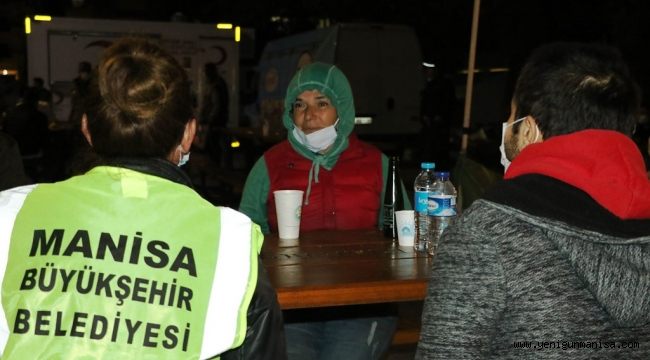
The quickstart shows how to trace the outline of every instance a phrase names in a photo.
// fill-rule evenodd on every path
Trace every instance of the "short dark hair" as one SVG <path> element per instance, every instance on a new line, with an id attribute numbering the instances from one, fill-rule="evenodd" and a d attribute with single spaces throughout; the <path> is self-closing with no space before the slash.
<path id="1" fill-rule="evenodd" d="M 166 157 L 182 139 L 185 127 L 193 116 L 190 86 L 185 71 L 174 58 L 157 45 L 144 39 L 126 38 L 117 41 L 104 52 L 92 84 L 87 109 L 88 129 L 91 134 L 94 152 L 103 157 Z"/>
<path id="2" fill-rule="evenodd" d="M 529 115 L 535 118 L 545 138 L 574 132 L 587 129 L 606 129 L 618 131 L 631 137 L 636 121 L 640 104 L 639 88 L 632 78 L 630 72 L 619 51 L 612 47 L 600 44 L 570 43 L 561 42 L 544 45 L 536 49 L 523 67 L 516 84 L 513 99 L 516 109 L 515 119 Z"/>

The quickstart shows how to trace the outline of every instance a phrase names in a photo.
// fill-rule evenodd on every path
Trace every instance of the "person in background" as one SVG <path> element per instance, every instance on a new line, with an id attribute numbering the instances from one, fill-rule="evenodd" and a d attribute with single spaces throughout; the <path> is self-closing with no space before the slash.
<path id="1" fill-rule="evenodd" d="M 619 52 L 605 45 L 574 43 L 546 44 L 534 51 L 519 75 L 512 100 L 510 117 L 503 125 L 502 160 L 506 169 L 504 180 L 464 212 L 455 225 L 446 230 L 433 263 L 433 272 L 423 310 L 421 336 L 416 355 L 417 359 L 537 359 L 650 358 L 650 188 L 641 154 L 631 139 L 639 108 L 638 90 Z"/>
<path id="2" fill-rule="evenodd" d="M 73 83 L 74 87 L 71 93 L 71 109 L 68 120 L 71 124 L 76 125 L 80 124 L 82 117 L 85 112 L 86 100 L 89 94 L 91 81 L 92 81 L 92 65 L 86 61 L 81 61 L 78 65 L 78 76 L 73 79 Z"/>
<path id="3" fill-rule="evenodd" d="M 19 187 L 0 193 L 0 257 L 7 262 L 1 273 L 3 322 L 0 326 L 0 354 L 5 359 L 47 358 L 196 359 L 220 355 L 222 359 L 281 359 L 286 357 L 282 318 L 275 292 L 258 257 L 263 238 L 260 230 L 248 217 L 231 209 L 213 206 L 198 195 L 180 167 L 188 160 L 196 129 L 187 74 L 174 58 L 152 42 L 136 38 L 118 40 L 105 51 L 98 67 L 97 79 L 90 85 L 86 111 L 81 120 L 81 131 L 95 154 L 95 166 L 85 174 L 57 183 Z"/>
<path id="4" fill-rule="evenodd" d="M 70 98 L 70 112 L 68 115 L 68 121 L 63 124 L 54 122 L 62 128 L 52 134 L 56 137 L 52 140 L 55 144 L 51 150 L 51 154 L 48 154 L 52 159 L 55 166 L 50 166 L 48 171 L 51 178 L 58 180 L 67 178 L 78 173 L 77 164 L 84 162 L 83 156 L 88 153 L 88 145 L 82 134 L 78 130 L 80 126 L 83 115 L 87 112 L 87 108 L 91 90 L 90 86 L 95 80 L 96 72 L 90 62 L 86 61 L 82 61 L 78 63 L 78 75 L 72 81 L 73 87 L 69 94 Z"/>
<path id="5" fill-rule="evenodd" d="M 22 156 L 32 156 L 41 152 L 48 137 L 48 120 L 46 115 L 38 110 L 38 94 L 34 88 L 24 88 L 22 94 L 21 98 L 15 106 L 7 112 L 3 126 L 3 130 L 12 136 L 18 142 L 20 150 Z"/>
<path id="6" fill-rule="evenodd" d="M 55 117 L 53 113 L 52 104 L 53 95 L 51 91 L 45 87 L 45 84 L 43 79 L 39 77 L 35 77 L 33 80 L 33 84 L 31 88 L 35 91 L 38 101 L 38 110 L 45 114 L 48 120 L 48 126 L 51 120 L 53 122 Z"/>
<path id="7" fill-rule="evenodd" d="M 42 102 L 47 104 L 52 102 L 52 95 L 51 91 L 45 88 L 44 81 L 43 79 L 39 77 L 35 77 L 34 79 L 33 77 L 33 88 L 35 89 L 39 103 Z"/>
<path id="8" fill-rule="evenodd" d="M 20 101 L 11 109 L 7 113 L 4 120 L 3 129 L 5 132 L 15 139 L 18 144 L 21 156 L 25 170 L 29 177 L 36 181 L 41 181 L 43 177 L 44 161 L 44 150 L 47 146 L 50 136 L 48 125 L 48 119 L 46 115 L 38 109 L 38 91 L 33 87 L 24 89 Z"/>
<path id="9" fill-rule="evenodd" d="M 22 160 L 17 142 L 10 136 L 0 131 L 0 191 L 23 185 L 30 184 L 31 181 L 24 171 Z"/>
<path id="10" fill-rule="evenodd" d="M 21 97 L 22 87 L 20 83 L 13 77 L 7 76 L 0 76 L 0 123 L 5 118 L 6 113 L 18 103 Z"/>
<path id="11" fill-rule="evenodd" d="M 246 180 L 239 209 L 260 225 L 264 232 L 277 231 L 277 220 L 273 191 L 285 189 L 304 190 L 304 195 L 300 227 L 301 232 L 323 229 L 365 229 L 376 228 L 382 224 L 381 207 L 387 175 L 388 159 L 380 150 L 362 141 L 353 133 L 355 114 L 352 91 L 346 76 L 334 65 L 316 62 L 299 69 L 289 84 L 284 105 L 283 123 L 288 132 L 288 139 L 272 147 L 255 163 Z M 377 359 L 386 351 L 391 342 L 396 320 L 385 308 L 357 308 L 340 308 L 330 311 L 299 311 L 285 312 L 287 342 L 289 359 Z M 402 186 L 404 200 L 408 198 Z"/>
<path id="12" fill-rule="evenodd" d="M 199 140 L 198 144 L 204 147 L 209 156 L 221 167 L 226 167 L 232 162 L 227 159 L 229 159 L 227 135 L 224 133 L 229 117 L 229 97 L 228 86 L 225 80 L 220 76 L 216 63 L 206 63 L 204 67 L 205 85 L 201 103 L 201 107 L 199 117 Z"/>

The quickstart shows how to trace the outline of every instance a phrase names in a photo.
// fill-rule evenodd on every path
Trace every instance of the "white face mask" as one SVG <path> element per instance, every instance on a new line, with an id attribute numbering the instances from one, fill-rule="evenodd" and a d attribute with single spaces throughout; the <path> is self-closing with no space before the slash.
<path id="1" fill-rule="evenodd" d="M 184 153 L 182 148 L 179 144 L 178 148 L 181 156 L 180 157 L 177 166 L 180 167 L 186 164 L 189 160 L 190 156 L 190 152 Z"/>
<path id="2" fill-rule="evenodd" d="M 326 149 L 333 144 L 337 137 L 336 126 L 339 120 L 337 119 L 335 123 L 332 125 L 308 134 L 306 134 L 296 126 L 294 126 L 293 133 L 294 138 L 313 152 L 320 152 Z"/>
<path id="3" fill-rule="evenodd" d="M 502 136 L 501 143 L 499 147 L 499 148 L 501 155 L 501 163 L 504 168 L 504 173 L 506 172 L 511 163 L 511 161 L 507 158 L 505 150 L 505 136 L 506 130 L 508 127 L 513 125 L 524 120 L 527 117 L 523 117 L 514 121 L 510 124 L 507 122 L 502 123 Z"/>

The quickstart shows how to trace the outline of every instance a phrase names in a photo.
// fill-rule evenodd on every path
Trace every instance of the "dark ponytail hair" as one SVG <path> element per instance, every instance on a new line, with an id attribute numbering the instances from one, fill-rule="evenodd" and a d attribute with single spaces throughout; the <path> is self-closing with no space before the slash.
<path id="1" fill-rule="evenodd" d="M 144 39 L 134 38 L 124 38 L 116 42 L 104 52 L 93 81 L 87 109 L 88 130 L 92 138 L 93 151 L 102 158 L 127 157 L 155 157 L 166 158 L 176 145 L 180 143 L 186 124 L 193 118 L 191 95 L 187 74 L 174 58 L 157 45 Z"/>

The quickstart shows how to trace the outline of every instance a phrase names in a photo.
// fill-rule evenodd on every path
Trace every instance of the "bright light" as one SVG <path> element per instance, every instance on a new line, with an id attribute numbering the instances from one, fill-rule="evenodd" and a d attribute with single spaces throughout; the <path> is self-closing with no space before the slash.
<path id="1" fill-rule="evenodd" d="M 507 68 L 503 67 L 505 68 L 498 68 L 478 69 L 474 69 L 474 73 L 481 73 L 483 72 L 494 73 L 509 72 L 510 70 L 511 69 Z M 468 70 L 466 69 L 460 71 L 461 74 L 468 74 Z"/>
<path id="2" fill-rule="evenodd" d="M 230 145 L 232 149 L 233 148 L 239 148 L 240 146 L 240 142 L 237 140 L 233 140 Z"/>
<path id="3" fill-rule="evenodd" d="M 325 28 L 329 27 L 331 23 L 329 18 L 322 18 L 324 19 L 319 19 L 318 29 L 319 28 Z"/>
<path id="4" fill-rule="evenodd" d="M 7 69 L 5 68 L 0 70 L 0 76 L 13 76 L 17 79 L 19 78 L 18 75 L 19 75 L 17 70 L 15 69 Z"/>
<path id="5" fill-rule="evenodd" d="M 372 124 L 373 120 L 373 118 L 371 117 L 355 117 L 355 119 L 354 123 L 358 125 L 367 125 Z"/>
<path id="6" fill-rule="evenodd" d="M 236 42 L 240 42 L 241 38 L 241 28 L 238 26 L 236 26 L 235 29 L 235 40 Z"/>
<path id="7" fill-rule="evenodd" d="M 435 64 L 431 63 L 424 62 L 421 64 L 425 67 L 430 68 L 434 68 L 435 66 Z"/>
<path id="8" fill-rule="evenodd" d="M 35 21 L 51 21 L 52 19 L 52 17 L 48 15 L 35 15 L 34 18 Z"/>
<path id="9" fill-rule="evenodd" d="M 488 72 L 508 72 L 509 70 L 509 68 L 492 68 L 488 69 Z"/>
<path id="10" fill-rule="evenodd" d="M 217 29 L 224 30 L 232 29 L 233 27 L 233 25 L 229 23 L 218 23 L 216 26 Z"/>
<path id="11" fill-rule="evenodd" d="M 25 32 L 26 34 L 30 34 L 31 32 L 31 19 L 28 17 L 26 17 L 25 20 Z"/>

